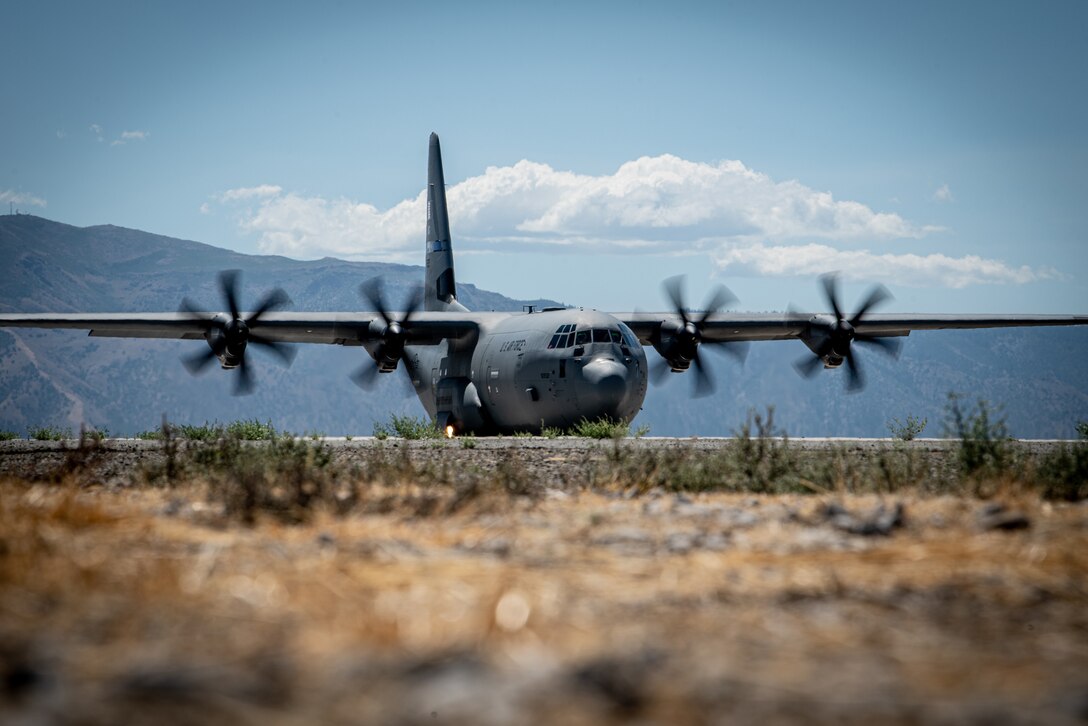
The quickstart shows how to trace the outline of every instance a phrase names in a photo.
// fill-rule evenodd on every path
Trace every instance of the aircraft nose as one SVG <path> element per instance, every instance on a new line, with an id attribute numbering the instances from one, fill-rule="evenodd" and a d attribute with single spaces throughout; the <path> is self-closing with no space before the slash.
<path id="1" fill-rule="evenodd" d="M 586 364 L 581 371 L 585 381 L 590 384 L 589 388 L 592 395 L 597 398 L 600 403 L 614 403 L 622 399 L 627 390 L 627 369 L 621 364 L 611 359 L 596 359 Z"/>

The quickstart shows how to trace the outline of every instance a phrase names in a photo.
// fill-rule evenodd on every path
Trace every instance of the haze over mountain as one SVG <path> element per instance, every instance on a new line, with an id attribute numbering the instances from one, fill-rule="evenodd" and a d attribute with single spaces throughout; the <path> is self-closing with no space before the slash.
<path id="1" fill-rule="evenodd" d="M 948 392 L 954 391 L 1003 406 L 1012 434 L 1022 437 L 1072 437 L 1076 420 L 1088 418 L 1088 330 L 1081 328 L 920 332 L 907 337 L 898 362 L 873 354 L 862 359 L 869 386 L 861 394 L 844 394 L 842 371 L 824 371 L 811 382 L 797 376 L 791 365 L 807 351 L 795 341 L 754 344 L 744 367 L 711 353 L 718 391 L 704 399 L 690 399 L 691 375 L 670 375 L 663 386 L 652 386 L 636 423 L 649 425 L 652 435 L 728 435 L 753 407 L 775 406 L 778 425 L 796 436 L 884 436 L 888 419 L 909 414 L 930 419 L 925 435 L 939 435 Z M 293 367 L 285 369 L 258 353 L 254 358 L 258 386 L 253 396 L 230 396 L 232 373 L 215 368 L 202 377 L 191 378 L 178 359 L 202 342 L 92 338 L 82 332 L 0 328 L 0 428 L 22 432 L 29 426 L 55 424 L 77 427 L 81 421 L 120 434 L 155 428 L 163 414 L 180 423 L 257 418 L 291 431 L 365 435 L 392 413 L 424 413 L 403 373 L 380 377 L 373 391 L 360 391 L 347 377 L 366 360 L 363 349 L 315 345 L 301 346 Z M 186 295 L 207 309 L 222 309 L 215 275 L 224 268 L 243 269 L 242 307 L 251 306 L 269 287 L 284 287 L 298 311 L 366 310 L 367 304 L 358 293 L 359 282 L 381 275 L 391 300 L 399 301 L 423 278 L 422 266 L 336 260 L 297 261 L 285 257 L 246 255 L 202 244 L 109 225 L 79 228 L 28 215 L 0 215 L 0 312 L 80 312 L 173 311 Z M 514 300 L 458 280 L 458 298 L 472 310 L 520 310 L 523 304 L 557 304 L 547 300 Z M 643 309 L 666 309 L 653 271 L 647 269 Z"/>

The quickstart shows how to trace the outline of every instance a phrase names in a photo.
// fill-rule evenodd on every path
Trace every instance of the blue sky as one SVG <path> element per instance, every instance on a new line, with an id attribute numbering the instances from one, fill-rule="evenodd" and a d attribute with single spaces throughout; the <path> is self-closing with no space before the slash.
<path id="1" fill-rule="evenodd" d="M 71 225 L 116 224 L 251 252 L 421 262 L 427 135 L 435 129 L 442 137 L 459 279 L 517 297 L 544 297 L 611 310 L 662 309 L 659 280 L 687 272 L 693 305 L 719 280 L 729 284 L 745 309 L 822 308 L 814 278 L 819 271 L 842 270 L 850 299 L 878 280 L 897 295 L 889 311 L 1088 313 L 1088 5 L 1081 3 L 563 3 L 291 3 L 35 3 L 6 8 L 0 32 L 3 108 L 0 114 L 0 201 Z"/>

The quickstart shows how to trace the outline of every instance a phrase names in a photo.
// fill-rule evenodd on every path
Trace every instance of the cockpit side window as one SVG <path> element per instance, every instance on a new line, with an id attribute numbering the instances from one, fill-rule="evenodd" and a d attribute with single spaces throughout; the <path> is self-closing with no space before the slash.
<path id="1" fill-rule="evenodd" d="M 558 327 L 547 346 L 548 349 L 552 349 L 570 347 L 573 341 L 573 337 L 570 333 L 574 330 L 575 324 L 565 324 Z"/>
<path id="2" fill-rule="evenodd" d="M 622 342 L 622 337 L 619 330 L 614 329 L 610 329 L 609 331 L 612 343 L 618 344 Z"/>
<path id="3" fill-rule="evenodd" d="M 622 323 L 620 323 L 620 331 L 624 339 L 624 341 L 630 348 L 637 348 L 641 345 L 637 337 L 630 328 Z"/>

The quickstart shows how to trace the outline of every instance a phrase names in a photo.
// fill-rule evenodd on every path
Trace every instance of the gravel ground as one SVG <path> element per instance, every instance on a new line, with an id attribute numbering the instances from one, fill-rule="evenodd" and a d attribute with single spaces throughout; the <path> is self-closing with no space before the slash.
<path id="1" fill-rule="evenodd" d="M 330 448 L 339 461 L 360 461 L 378 449 L 392 456 L 406 455 L 417 465 L 447 465 L 451 467 L 471 467 L 487 471 L 512 458 L 536 481 L 547 487 L 569 488 L 591 464 L 605 462 L 618 444 L 627 452 L 682 450 L 698 453 L 717 452 L 735 440 L 728 438 L 696 438 L 684 439 L 651 437 L 622 439 L 618 441 L 566 437 L 551 439 L 536 437 L 473 438 L 468 449 L 463 439 L 445 440 L 407 440 L 360 437 L 315 439 Z M 161 465 L 164 460 L 162 443 L 155 441 L 128 439 L 105 439 L 86 452 L 85 464 L 107 483 L 127 482 L 140 467 Z M 35 441 L 20 439 L 0 442 L 0 473 L 32 478 L 46 478 L 79 451 L 79 441 Z M 867 455 L 894 447 L 919 454 L 936 462 L 944 462 L 954 455 L 956 441 L 945 439 L 919 439 L 908 442 L 885 439 L 810 438 L 789 440 L 789 445 L 801 451 L 817 452 L 838 450 L 847 456 Z M 1027 455 L 1043 454 L 1068 443 L 1054 440 L 1019 440 L 1010 443 L 1015 451 Z"/>

